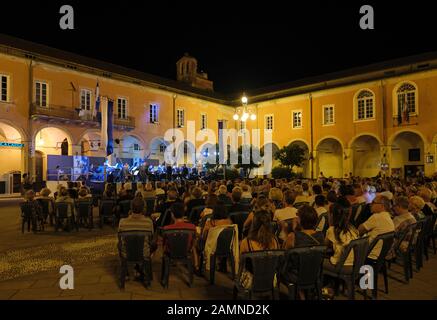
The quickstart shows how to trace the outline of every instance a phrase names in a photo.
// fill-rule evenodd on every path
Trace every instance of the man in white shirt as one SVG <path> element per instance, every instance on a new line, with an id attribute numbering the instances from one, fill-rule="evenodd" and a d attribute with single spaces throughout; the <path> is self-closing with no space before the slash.
<path id="1" fill-rule="evenodd" d="M 390 200 L 380 194 L 375 197 L 372 203 L 371 208 L 372 214 L 368 220 L 359 226 L 358 230 L 361 235 L 367 234 L 369 237 L 369 244 L 379 235 L 390 232 L 394 232 L 395 228 L 393 221 L 389 212 L 390 210 Z M 378 259 L 382 246 L 382 241 L 379 241 L 369 255 L 368 258 L 375 260 Z"/>
<path id="2" fill-rule="evenodd" d="M 294 192 L 290 191 L 286 191 L 283 196 L 283 203 L 284 205 L 282 209 L 279 209 L 275 210 L 274 216 L 273 220 L 278 222 L 280 227 L 281 233 L 280 231 L 279 238 L 283 239 L 284 241 L 286 237 L 285 228 L 287 227 L 287 223 L 284 221 L 293 219 L 292 222 L 297 216 L 297 209 L 293 207 L 294 202 L 295 200 L 295 196 Z"/>
<path id="3" fill-rule="evenodd" d="M 291 191 L 286 191 L 284 194 L 283 198 L 283 202 L 284 206 L 282 209 L 276 209 L 275 211 L 273 220 L 278 222 L 290 219 L 293 219 L 297 217 L 297 209 L 293 207 L 293 206 L 295 199 L 295 194 Z"/>

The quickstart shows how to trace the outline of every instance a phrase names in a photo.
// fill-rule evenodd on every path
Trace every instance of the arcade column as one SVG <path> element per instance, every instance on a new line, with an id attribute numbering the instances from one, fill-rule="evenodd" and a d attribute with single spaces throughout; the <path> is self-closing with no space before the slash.
<path id="1" fill-rule="evenodd" d="M 348 177 L 350 172 L 354 173 L 353 172 L 353 149 L 351 148 L 344 148 L 343 153 L 343 168 L 342 177 L 345 177 L 346 174 Z"/>

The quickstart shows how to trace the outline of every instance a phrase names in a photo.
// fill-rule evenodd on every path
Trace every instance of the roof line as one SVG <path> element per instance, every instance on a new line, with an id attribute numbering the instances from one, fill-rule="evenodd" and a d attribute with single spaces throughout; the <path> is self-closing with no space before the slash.
<path id="1" fill-rule="evenodd" d="M 67 66 L 73 64 L 86 68 L 103 77 L 109 72 L 121 76 L 122 81 L 148 86 L 194 97 L 231 107 L 240 105 L 240 96 L 236 93 L 227 95 L 195 88 L 178 81 L 161 77 L 114 64 L 47 46 L 0 33 L 0 46 L 6 47 L 6 52 L 10 53 L 8 47 L 19 51 L 27 57 L 33 54 L 50 62 Z M 420 72 L 424 70 L 437 68 L 437 51 L 435 51 L 374 63 L 364 66 L 324 74 L 247 91 L 246 93 L 252 103 L 299 94 L 317 91 L 324 89 L 397 76 L 408 73 Z M 428 62 L 432 64 L 420 69 L 418 64 Z"/>

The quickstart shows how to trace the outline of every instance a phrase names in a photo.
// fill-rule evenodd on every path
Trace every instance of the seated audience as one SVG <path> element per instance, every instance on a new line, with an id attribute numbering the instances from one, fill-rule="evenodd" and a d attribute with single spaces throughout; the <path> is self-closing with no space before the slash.
<path id="1" fill-rule="evenodd" d="M 415 218 L 416 220 L 420 220 L 426 217 L 425 216 L 425 215 L 423 211 L 422 211 L 425 206 L 425 202 L 421 197 L 414 195 L 416 196 L 411 196 L 409 199 L 410 207 L 409 205 L 409 210 Z"/>
<path id="2" fill-rule="evenodd" d="M 264 210 L 259 210 L 254 213 L 253 218 L 253 223 L 250 229 L 247 237 L 243 239 L 240 245 L 240 254 L 248 252 L 258 251 L 263 250 L 269 250 L 278 249 L 279 245 L 278 241 L 272 231 L 271 226 L 271 212 Z"/>
<path id="3" fill-rule="evenodd" d="M 316 195 L 314 205 L 318 218 L 323 214 L 328 213 L 328 209 L 327 211 L 326 206 L 327 201 L 324 195 Z M 322 231 L 324 226 L 327 221 L 325 221 L 325 217 L 323 217 L 320 221 L 320 222 L 316 229 L 320 231 Z"/>
<path id="4" fill-rule="evenodd" d="M 389 212 L 391 211 L 390 200 L 384 196 L 380 194 L 374 198 L 371 206 L 371 210 L 372 214 L 369 219 L 358 227 L 358 230 L 361 236 L 365 235 L 365 234 L 369 236 L 369 244 L 378 236 L 385 233 L 392 232 L 396 229 L 395 228 L 393 221 Z M 368 256 L 369 259 L 376 260 L 380 254 L 382 247 L 382 241 L 379 241 L 375 246 Z"/>
<path id="5" fill-rule="evenodd" d="M 205 200 L 203 199 L 203 195 L 201 189 L 197 187 L 194 187 L 191 193 L 191 199 L 187 202 L 186 207 L 186 214 L 189 215 L 192 209 L 197 206 L 204 206 L 205 204 Z"/>
<path id="6" fill-rule="evenodd" d="M 212 193 L 208 195 L 205 205 L 206 205 L 205 209 L 202 211 L 200 217 L 201 219 L 208 215 L 212 214 L 213 212 L 214 207 L 218 204 L 218 197 L 216 194 Z M 226 214 L 227 214 L 226 210 L 225 213 Z"/>
<path id="7" fill-rule="evenodd" d="M 351 208 L 347 200 L 345 201 L 340 201 L 333 204 L 330 210 L 332 218 L 332 224 L 327 230 L 325 242 L 329 248 L 332 248 L 333 254 L 325 264 L 328 268 L 329 265 L 334 266 L 338 263 L 345 247 L 353 240 L 358 239 L 359 234 L 355 227 L 349 223 L 350 210 Z M 354 259 L 353 252 L 350 252 L 345 261 L 344 266 L 352 266 Z"/>
<path id="8" fill-rule="evenodd" d="M 186 230 L 190 230 L 194 232 L 193 237 L 189 236 L 188 251 L 192 253 L 193 263 L 194 267 L 198 272 L 199 264 L 196 251 L 197 250 L 193 250 L 195 241 L 196 227 L 193 223 L 185 222 L 184 217 L 184 207 L 182 202 L 177 202 L 170 207 L 172 223 L 168 225 L 164 226 L 163 230 L 165 231 L 182 229 Z M 168 253 L 171 249 L 168 244 L 164 235 L 163 242 L 164 254 Z"/>
<path id="9" fill-rule="evenodd" d="M 218 189 L 218 200 L 222 202 L 223 204 L 228 205 L 232 205 L 232 201 L 230 197 L 228 195 L 228 190 L 227 186 L 223 185 L 219 185 L 221 186 Z"/>
<path id="10" fill-rule="evenodd" d="M 242 192 L 241 188 L 237 187 L 234 187 L 232 191 L 231 197 L 232 201 L 232 205 L 228 208 L 228 213 L 247 211 L 248 211 L 250 206 L 241 202 Z"/>
<path id="11" fill-rule="evenodd" d="M 316 231 L 317 221 L 318 223 L 318 218 L 316 210 L 312 207 L 308 205 L 303 205 L 305 206 L 300 207 L 297 213 L 298 219 L 294 220 L 297 221 L 292 225 L 288 227 L 288 233 L 285 241 L 283 245 L 284 249 L 290 249 L 296 247 L 315 246 L 324 244 L 324 234 L 320 231 Z"/>
<path id="12" fill-rule="evenodd" d="M 283 194 L 281 190 L 281 189 L 274 187 L 275 188 L 271 188 L 269 192 L 269 199 L 275 207 L 277 209 L 279 209 L 283 207 Z"/>

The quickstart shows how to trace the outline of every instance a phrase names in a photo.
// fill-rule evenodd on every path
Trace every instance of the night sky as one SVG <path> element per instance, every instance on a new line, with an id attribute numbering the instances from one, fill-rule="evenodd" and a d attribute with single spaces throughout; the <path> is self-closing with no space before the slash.
<path id="1" fill-rule="evenodd" d="M 200 3 L 187 1 L 121 1 L 115 4 L 111 1 L 49 1 L 45 1 L 3 3 L 1 9 L 0 32 L 32 41 L 168 78 L 175 79 L 175 62 L 186 52 L 197 58 L 201 70 L 205 71 L 214 82 L 215 90 L 222 93 L 235 93 L 331 72 L 405 56 L 437 50 L 436 32 L 437 20 L 427 1 L 411 1 L 407 3 L 384 1 L 360 1 L 343 3 L 336 1 L 283 1 L 279 2 L 267 1 L 261 3 L 252 1 L 204 1 Z M 75 30 L 62 31 L 59 27 L 59 9 L 62 4 L 71 4 L 75 10 Z M 359 8 L 365 4 L 371 4 L 375 11 L 375 30 L 360 30 L 359 25 Z"/>

